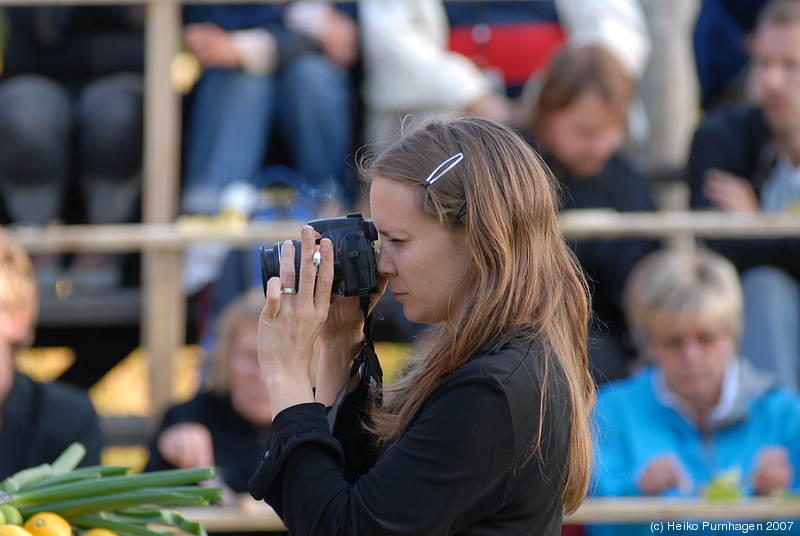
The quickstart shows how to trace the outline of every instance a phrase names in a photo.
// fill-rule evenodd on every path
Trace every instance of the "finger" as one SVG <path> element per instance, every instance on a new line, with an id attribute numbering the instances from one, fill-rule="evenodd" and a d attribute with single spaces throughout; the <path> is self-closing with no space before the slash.
<path id="1" fill-rule="evenodd" d="M 280 309 L 281 298 L 282 292 L 281 293 L 282 281 L 277 277 L 272 277 L 267 281 L 266 298 L 266 302 L 261 314 L 262 318 L 268 321 L 273 321 L 277 316 Z"/>
<path id="2" fill-rule="evenodd" d="M 291 240 L 285 240 L 281 247 L 281 258 L 279 271 L 280 273 L 280 280 L 282 288 L 292 289 L 296 290 L 295 263 L 295 249 Z"/>
<path id="3" fill-rule="evenodd" d="M 326 238 L 320 241 L 320 252 L 321 256 L 316 283 L 317 287 L 315 297 L 315 306 L 318 308 L 325 308 L 326 304 L 330 304 L 330 298 L 334 275 L 334 256 L 332 242 Z"/>
<path id="4" fill-rule="evenodd" d="M 313 254 L 316 249 L 316 245 L 314 235 L 314 230 L 311 226 L 305 225 L 301 231 L 301 256 L 299 286 L 298 291 L 299 296 L 304 300 L 313 301 L 316 274 L 317 270 L 312 262 Z"/>

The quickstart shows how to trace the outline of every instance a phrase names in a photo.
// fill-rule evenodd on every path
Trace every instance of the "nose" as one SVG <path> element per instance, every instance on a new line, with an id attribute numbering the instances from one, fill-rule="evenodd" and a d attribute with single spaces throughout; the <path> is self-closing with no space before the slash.
<path id="1" fill-rule="evenodd" d="M 390 277 L 394 275 L 395 273 L 394 265 L 386 248 L 382 248 L 379 252 L 376 264 L 378 273 L 382 276 Z"/>
<path id="2" fill-rule="evenodd" d="M 703 350 L 699 341 L 694 337 L 685 337 L 681 344 L 680 351 L 683 358 L 687 363 L 693 363 L 703 358 Z"/>
<path id="3" fill-rule="evenodd" d="M 755 71 L 759 74 L 756 79 L 758 87 L 763 92 L 773 92 L 778 90 L 783 87 L 785 78 L 785 69 L 777 62 L 765 62 Z"/>

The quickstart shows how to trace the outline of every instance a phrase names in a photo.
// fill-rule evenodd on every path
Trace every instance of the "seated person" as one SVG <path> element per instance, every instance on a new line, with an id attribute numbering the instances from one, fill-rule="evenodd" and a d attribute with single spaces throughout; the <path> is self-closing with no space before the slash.
<path id="1" fill-rule="evenodd" d="M 261 4 L 187 5 L 184 10 L 186 47 L 199 61 L 204 73 L 192 91 L 186 121 L 181 213 L 215 216 L 226 208 L 227 188 L 248 185 L 256 188 L 267 187 L 277 176 L 271 166 L 264 168 L 269 156 L 276 157 L 277 148 L 286 147 L 285 154 L 277 155 L 297 173 L 282 173 L 279 178 L 291 180 L 291 184 L 282 184 L 293 189 L 315 215 L 338 216 L 353 202 L 347 162 L 353 140 L 353 107 L 356 96 L 350 72 L 358 57 L 358 32 L 353 18 L 328 3 L 299 3 L 284 6 L 273 3 Z M 194 294 L 219 277 L 227 249 L 204 244 L 186 250 L 184 285 L 188 294 Z"/>
<path id="2" fill-rule="evenodd" d="M 265 302 L 263 290 L 254 288 L 238 297 L 223 310 L 217 323 L 218 338 L 209 363 L 210 369 L 207 379 L 208 390 L 201 391 L 190 401 L 169 409 L 165 415 L 156 439 L 150 447 L 150 458 L 145 470 L 217 466 L 217 485 L 223 487 L 225 500 L 233 500 L 237 494 L 246 492 L 248 481 L 258 466 L 271 422 L 271 413 L 266 383 L 260 372 L 257 351 L 258 320 Z"/>
<path id="3" fill-rule="evenodd" d="M 651 42 L 640 0 L 567 0 L 487 1 L 383 0 L 379 2 L 359 2 L 359 25 L 362 35 L 364 66 L 363 98 L 366 142 L 382 146 L 396 137 L 408 113 L 419 119 L 439 114 L 465 114 L 511 124 L 516 122 L 516 100 L 528 79 L 537 76 L 555 52 L 566 43 L 605 43 L 617 54 L 631 76 L 638 77 L 647 65 Z"/>
<path id="4" fill-rule="evenodd" d="M 34 328 L 38 314 L 38 294 L 31 261 L 25 251 L 0 233 L 0 347 L 0 454 L 0 480 L 26 468 L 52 462 L 73 442 L 81 442 L 87 450 L 81 465 L 92 465 L 100 463 L 100 453 L 104 443 L 96 413 L 86 393 L 74 386 L 56 381 L 49 383 L 39 383 L 15 370 L 15 360 L 20 351 L 30 346 L 33 340 Z"/>
<path id="5" fill-rule="evenodd" d="M 796 66 L 800 63 L 800 3 L 793 0 L 771 0 L 760 12 L 752 38 L 750 80 L 751 104 L 730 107 L 708 114 L 695 132 L 688 163 L 688 178 L 691 191 L 691 207 L 698 210 L 718 210 L 733 213 L 796 211 L 800 205 L 800 87 Z M 783 239 L 740 239 L 708 240 L 707 245 L 729 258 L 740 271 L 745 299 L 745 324 L 741 343 L 742 353 L 759 368 L 775 373 L 785 386 L 800 388 L 800 242 L 795 238 Z"/>
<path id="6" fill-rule="evenodd" d="M 134 221 L 139 218 L 143 140 L 144 6 L 45 6 L 4 7 L 9 27 L 3 53 L 4 61 L 0 83 L 0 220 L 4 223 L 45 225 L 52 222 L 110 224 Z M 122 284 L 124 258 L 118 255 L 81 254 L 74 257 L 68 274 L 77 289 L 105 289 Z M 62 259 L 55 255 L 38 255 L 33 258 L 42 290 L 52 289 L 61 270 Z"/>
<path id="7" fill-rule="evenodd" d="M 625 307 L 641 354 L 651 363 L 631 377 L 600 386 L 596 408 L 599 446 L 596 453 L 594 492 L 601 496 L 701 496 L 715 480 L 733 475 L 736 491 L 744 495 L 769 495 L 777 492 L 800 489 L 796 469 L 800 461 L 800 395 L 777 386 L 775 378 L 756 369 L 736 352 L 742 325 L 742 291 L 735 267 L 726 258 L 709 250 L 684 251 L 665 248 L 648 256 L 635 267 L 625 288 Z M 634 525 L 624 526 L 591 526 L 589 534 L 650 534 L 650 526 Z"/>
<path id="8" fill-rule="evenodd" d="M 591 45 L 577 48 L 565 48 L 555 58 L 544 75 L 540 92 L 530 105 L 530 114 L 525 122 L 533 146 L 540 151 L 545 161 L 563 188 L 563 209 L 613 209 L 619 211 L 649 211 L 654 209 L 648 178 L 637 171 L 623 153 L 628 111 L 634 95 L 633 83 L 618 60 L 603 48 Z M 596 320 L 592 329 L 589 353 L 597 383 L 626 376 L 634 351 L 627 338 L 625 322 L 621 306 L 621 294 L 625 279 L 635 263 L 659 245 L 655 240 L 625 240 L 570 241 L 593 288 L 593 303 Z"/>

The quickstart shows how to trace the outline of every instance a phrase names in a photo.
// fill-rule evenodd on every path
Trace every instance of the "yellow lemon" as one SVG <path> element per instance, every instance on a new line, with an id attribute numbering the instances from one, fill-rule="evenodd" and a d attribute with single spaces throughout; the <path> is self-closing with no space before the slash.
<path id="1" fill-rule="evenodd" d="M 2 504 L 0 507 L 0 512 L 3 516 L 5 524 L 22 525 L 23 521 L 22 515 L 17 508 L 11 505 L 6 504 Z"/>
<path id="2" fill-rule="evenodd" d="M 22 526 L 34 536 L 72 536 L 72 528 L 69 522 L 61 516 L 51 512 L 40 512 L 28 518 Z"/>
<path id="3" fill-rule="evenodd" d="M 32 536 L 29 532 L 22 527 L 18 525 L 11 524 L 8 524 L 0 526 L 0 536 Z"/>
<path id="4" fill-rule="evenodd" d="M 84 536 L 118 536 L 117 533 L 105 528 L 93 528 L 81 534 Z"/>

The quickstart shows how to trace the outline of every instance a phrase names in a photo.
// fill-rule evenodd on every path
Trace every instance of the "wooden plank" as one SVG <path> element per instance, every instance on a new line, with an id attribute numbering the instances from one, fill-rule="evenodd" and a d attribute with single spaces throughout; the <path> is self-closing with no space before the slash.
<path id="1" fill-rule="evenodd" d="M 716 523 L 762 522 L 800 519 L 800 499 L 777 499 L 758 497 L 732 501 L 720 500 L 713 501 L 698 499 L 678 499 L 643 497 L 616 497 L 612 498 L 588 498 L 576 512 L 564 517 L 564 524 L 579 525 L 617 523 L 660 523 L 690 521 Z M 240 505 L 181 508 L 181 513 L 189 519 L 200 522 L 208 532 L 248 532 L 281 530 L 284 526 L 270 506 L 245 499 Z M 663 532 L 670 532 L 664 524 Z"/>
<path id="2" fill-rule="evenodd" d="M 257 222 L 240 225 L 152 223 L 139 224 L 51 226 L 42 228 L 30 227 L 7 227 L 3 229 L 9 237 L 21 244 L 29 253 L 68 252 L 124 252 L 170 250 L 181 250 L 191 244 L 221 241 L 233 248 L 246 248 L 258 245 L 269 245 L 288 238 L 297 239 L 304 221 L 287 221 Z M 560 217 L 560 227 L 565 236 L 576 239 L 589 240 L 636 238 L 665 238 L 684 235 L 711 238 L 800 238 L 800 216 L 788 213 L 741 215 L 717 212 L 670 211 L 642 213 L 620 213 L 599 210 L 567 211 Z"/>
<path id="3" fill-rule="evenodd" d="M 168 224 L 177 216 L 177 198 L 180 185 L 179 171 L 180 153 L 180 97 L 173 89 L 171 83 L 171 62 L 177 52 L 182 21 L 180 4 L 173 2 L 154 1 L 146 3 L 145 46 L 145 77 L 143 183 L 143 221 L 147 224 Z M 181 288 L 181 255 L 179 251 L 149 250 L 143 256 L 142 281 L 146 299 L 142 312 L 142 340 L 150 361 L 150 379 L 151 397 L 155 415 L 161 415 L 171 404 L 171 381 L 176 351 L 185 343 L 185 301 Z"/>
<path id="4" fill-rule="evenodd" d="M 758 497 L 735 500 L 710 500 L 681 498 L 681 499 L 642 497 L 605 497 L 605 498 L 588 498 L 577 511 L 564 519 L 565 524 L 624 523 L 644 523 L 691 520 L 720 522 L 733 521 L 769 521 L 793 519 L 800 519 L 800 500 L 795 498 L 789 499 Z"/>

